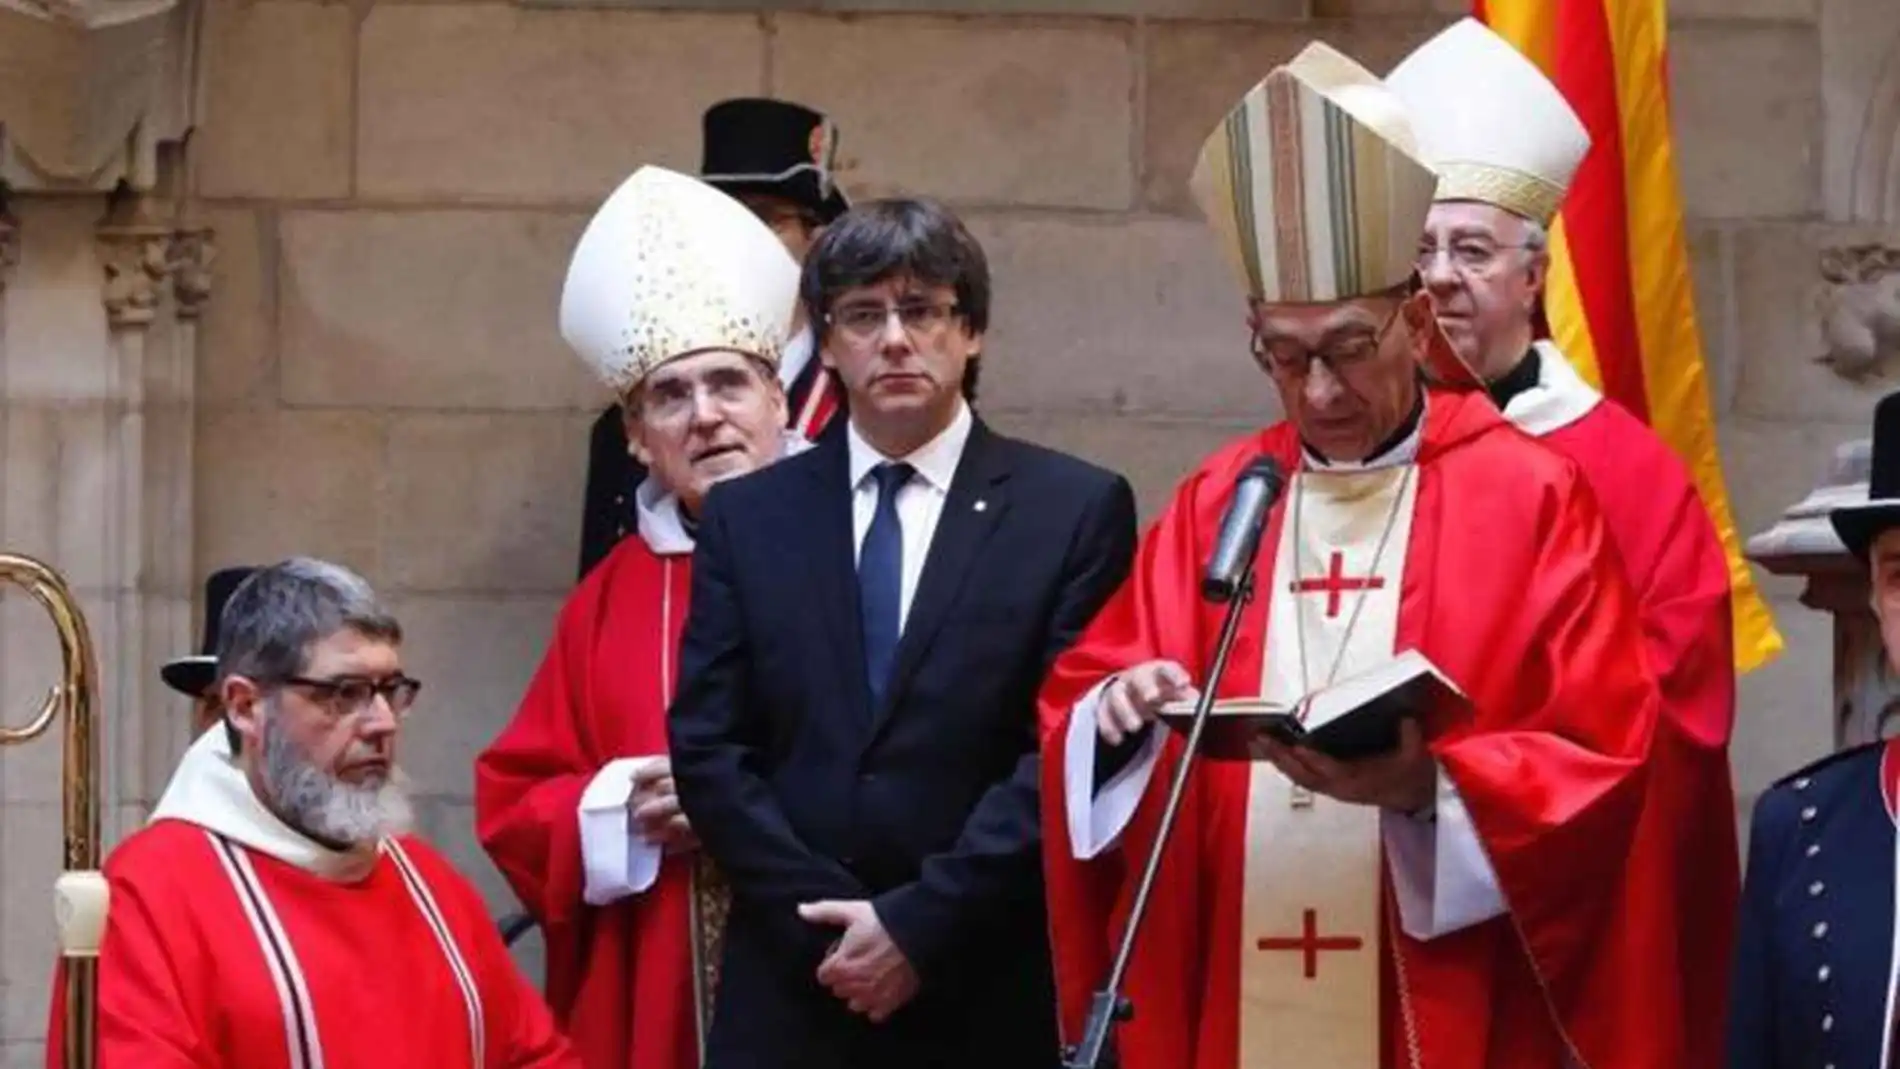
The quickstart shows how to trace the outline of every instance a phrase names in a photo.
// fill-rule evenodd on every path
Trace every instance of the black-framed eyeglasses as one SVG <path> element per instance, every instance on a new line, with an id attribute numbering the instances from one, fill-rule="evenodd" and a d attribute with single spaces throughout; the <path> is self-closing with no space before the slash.
<path id="1" fill-rule="evenodd" d="M 854 340 L 867 341 L 883 331 L 892 316 L 896 316 L 904 329 L 914 337 L 933 337 L 940 333 L 961 310 L 957 300 L 904 300 L 892 306 L 876 302 L 854 303 L 837 308 L 826 314 L 826 321 Z"/>
<path id="2" fill-rule="evenodd" d="M 1272 375 L 1301 379 L 1309 372 L 1312 361 L 1319 360 L 1336 376 L 1368 363 L 1378 352 L 1384 340 L 1403 308 L 1402 304 L 1395 308 L 1381 326 L 1371 331 L 1359 330 L 1337 337 L 1324 346 L 1313 348 L 1289 338 L 1262 339 L 1257 333 L 1250 336 L 1250 352 Z"/>
<path id="3" fill-rule="evenodd" d="M 351 677 L 320 679 L 298 676 L 283 677 L 279 682 L 305 689 L 310 697 L 338 719 L 366 711 L 376 697 L 381 696 L 397 718 L 405 717 L 413 706 L 422 684 L 417 680 L 401 674 L 379 680 Z"/>

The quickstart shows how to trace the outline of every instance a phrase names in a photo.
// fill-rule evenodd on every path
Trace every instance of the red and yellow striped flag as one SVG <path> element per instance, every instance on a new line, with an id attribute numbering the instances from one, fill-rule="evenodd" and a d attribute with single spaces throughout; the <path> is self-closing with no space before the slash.
<path id="1" fill-rule="evenodd" d="M 1474 15 L 1532 59 L 1560 89 L 1593 138 L 1551 233 L 1551 265 L 1544 307 L 1552 337 L 1583 376 L 1652 427 L 1685 461 L 1725 548 L 1732 585 L 1736 665 L 1743 673 L 1758 667 L 1783 649 L 1782 638 L 1743 558 L 1721 470 L 1694 298 L 1668 112 L 1665 0 L 1474 0 Z"/>

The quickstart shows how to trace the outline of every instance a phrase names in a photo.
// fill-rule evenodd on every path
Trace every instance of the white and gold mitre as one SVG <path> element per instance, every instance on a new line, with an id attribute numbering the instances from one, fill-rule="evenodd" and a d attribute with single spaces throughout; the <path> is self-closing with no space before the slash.
<path id="1" fill-rule="evenodd" d="M 1252 297 L 1272 303 L 1323 302 L 1381 293 L 1405 282 L 1413 272 L 1420 237 L 1438 179 L 1419 155 L 1406 111 L 1376 76 L 1329 46 L 1315 42 L 1288 63 L 1273 70 L 1240 100 L 1204 143 L 1190 181 L 1193 196 Z"/>
<path id="2" fill-rule="evenodd" d="M 799 267 L 772 231 L 736 199 L 694 178 L 659 167 L 641 167 L 611 194 L 589 223 L 574 250 L 562 293 L 559 316 L 560 334 L 607 385 L 622 395 L 662 364 L 679 357 L 710 350 L 734 350 L 757 357 L 776 368 L 788 339 L 798 291 Z"/>
<path id="3" fill-rule="evenodd" d="M 1465 18 L 1430 39 L 1394 68 L 1385 81 L 1410 112 L 1422 149 L 1441 177 L 1438 200 L 1479 200 L 1545 225 L 1554 217 L 1591 142 L 1585 127 L 1556 86 L 1533 63 L 1505 39 L 1476 19 Z"/>

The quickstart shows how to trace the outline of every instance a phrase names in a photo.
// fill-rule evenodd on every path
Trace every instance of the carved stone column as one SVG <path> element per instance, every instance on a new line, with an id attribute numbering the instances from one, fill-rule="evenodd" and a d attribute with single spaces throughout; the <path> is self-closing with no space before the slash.
<path id="1" fill-rule="evenodd" d="M 9 277 L 18 264 L 19 248 L 18 220 L 7 211 L 4 199 L 0 199 L 0 295 L 4 294 Z"/>
<path id="2" fill-rule="evenodd" d="M 80 602 L 98 652 L 102 811 L 107 848 L 140 823 L 163 788 L 188 735 L 188 704 L 161 687 L 156 664 L 192 644 L 192 443 L 197 319 L 211 292 L 211 234 L 189 211 L 184 149 L 195 111 L 198 0 L 0 0 L 0 279 L 0 547 L 40 558 L 63 573 Z M 59 864 L 59 741 L 0 752 L 0 1006 L 0 1051 L 42 1038 L 51 955 L 50 888 Z M 17 592 L 0 591 L 0 721 L 17 719 L 29 699 L 56 678 L 58 654 L 42 612 Z"/>
<path id="3" fill-rule="evenodd" d="M 1805 577 L 1802 605 L 1833 616 L 1833 736 L 1836 749 L 1859 745 L 1900 731 L 1900 682 L 1888 664 L 1869 602 L 1870 588 L 1866 567 L 1849 554 L 1826 519 L 1831 508 L 1866 500 L 1871 448 L 1863 439 L 1837 448 L 1825 483 L 1786 511 L 1777 525 L 1749 540 L 1746 555 L 1775 574 Z"/>

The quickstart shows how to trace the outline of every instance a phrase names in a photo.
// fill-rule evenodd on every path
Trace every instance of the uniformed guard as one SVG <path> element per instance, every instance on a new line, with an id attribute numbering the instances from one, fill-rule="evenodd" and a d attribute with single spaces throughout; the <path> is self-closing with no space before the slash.
<path id="1" fill-rule="evenodd" d="M 838 137 L 834 123 L 826 115 L 797 103 L 767 98 L 739 98 L 716 103 L 703 115 L 702 180 L 738 199 L 771 228 L 799 263 L 821 230 L 850 207 L 834 176 Z M 579 574 L 584 576 L 635 524 L 634 489 L 646 472 L 629 453 L 621 409 L 617 403 L 604 410 L 592 427 Z M 802 309 L 795 309 L 794 336 L 777 369 L 788 400 L 788 427 L 814 440 L 837 412 L 843 395 L 816 357 L 813 331 L 802 320 Z"/>
<path id="2" fill-rule="evenodd" d="M 1777 782 L 1761 796 L 1754 810 L 1729 1013 L 1729 1069 L 1892 1069 L 1896 1064 L 1896 979 L 1900 979 L 1900 899 L 1896 899 L 1896 867 L 1900 860 L 1900 738 L 1858 746 L 1822 759 Z M 1872 608 L 1877 618 L 1889 670 L 1900 672 L 1900 392 L 1881 399 L 1874 415 L 1872 466 L 1868 501 L 1832 510 L 1829 520 L 1845 545 L 1870 571 Z"/>
<path id="3" fill-rule="evenodd" d="M 167 686 L 195 701 L 192 735 L 193 739 L 222 718 L 220 699 L 212 685 L 215 680 L 217 659 L 215 655 L 220 631 L 220 621 L 224 606 L 238 586 L 254 572 L 255 568 L 246 566 L 217 570 L 207 577 L 204 595 L 204 618 L 200 653 L 176 657 L 160 665 L 160 678 Z"/>

